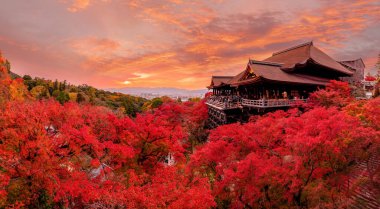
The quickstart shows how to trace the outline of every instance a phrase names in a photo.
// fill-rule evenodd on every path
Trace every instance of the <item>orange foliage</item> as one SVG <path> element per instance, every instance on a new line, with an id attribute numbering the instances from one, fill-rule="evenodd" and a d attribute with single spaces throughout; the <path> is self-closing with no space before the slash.
<path id="1" fill-rule="evenodd" d="M 27 89 L 23 83 L 23 79 L 16 79 L 12 80 L 7 70 L 4 65 L 5 63 L 5 59 L 0 55 L 0 104 L 5 102 L 8 101 L 23 101 L 24 99 L 29 97 L 29 93 Z"/>

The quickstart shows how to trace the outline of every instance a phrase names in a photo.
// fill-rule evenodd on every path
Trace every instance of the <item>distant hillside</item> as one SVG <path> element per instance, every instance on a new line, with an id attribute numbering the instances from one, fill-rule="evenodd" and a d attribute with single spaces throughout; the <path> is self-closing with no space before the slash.
<path id="1" fill-rule="evenodd" d="M 6 65 L 9 74 L 12 79 L 18 78 L 22 78 L 25 86 L 31 96 L 37 99 L 45 99 L 54 98 L 62 104 L 70 101 L 80 103 L 85 103 L 100 106 L 104 106 L 116 111 L 121 112 L 133 117 L 138 113 L 143 111 L 144 108 L 147 109 L 151 107 L 152 102 L 140 97 L 138 97 L 116 92 L 111 92 L 99 89 L 86 85 L 73 85 L 65 81 L 60 81 L 56 80 L 54 81 L 37 77 L 33 78 L 29 75 L 25 75 L 22 77 L 10 71 L 10 64 Z"/>
<path id="2" fill-rule="evenodd" d="M 123 94 L 128 94 L 140 96 L 143 94 L 157 94 L 160 96 L 178 96 L 199 97 L 203 97 L 204 95 L 207 91 L 207 89 L 191 90 L 175 88 L 167 88 L 163 87 L 159 88 L 145 88 L 133 87 L 129 87 L 127 88 L 118 88 L 120 89 L 114 88 L 110 89 L 106 89 L 107 91 L 125 93 Z"/>
<path id="3" fill-rule="evenodd" d="M 200 98 L 204 96 L 207 91 L 206 89 L 196 90 L 190 90 L 174 88 L 133 88 L 111 89 L 102 90 L 86 85 L 73 85 L 65 81 L 52 80 L 36 77 L 34 78 L 28 75 L 20 76 L 10 71 L 10 64 L 6 64 L 8 72 L 12 79 L 18 78 L 22 78 L 27 89 L 32 97 L 39 99 L 43 99 L 54 98 L 62 104 L 69 101 L 80 103 L 86 103 L 98 106 L 104 106 L 116 111 L 126 114 L 133 117 L 138 113 L 155 108 L 159 106 L 168 99 L 164 96 L 174 97 L 179 96 L 179 97 Z"/>
<path id="4" fill-rule="evenodd" d="M 10 71 L 10 75 L 12 79 L 20 78 L 22 77 L 17 74 L 12 72 L 11 73 Z"/>

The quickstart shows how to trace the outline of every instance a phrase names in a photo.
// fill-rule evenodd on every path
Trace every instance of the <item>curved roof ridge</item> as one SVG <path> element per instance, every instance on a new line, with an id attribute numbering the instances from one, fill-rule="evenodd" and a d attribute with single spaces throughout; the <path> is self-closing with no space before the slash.
<path id="1" fill-rule="evenodd" d="M 273 56 L 286 52 L 302 47 L 310 45 L 311 46 L 313 45 L 313 41 L 309 41 L 311 42 L 308 42 L 298 45 L 282 50 L 274 53 L 271 55 Z"/>
<path id="2" fill-rule="evenodd" d="M 212 78 L 231 78 L 235 76 L 216 76 L 212 75 Z"/>
<path id="3" fill-rule="evenodd" d="M 212 76 L 211 80 L 211 84 L 206 88 L 209 88 L 216 87 L 224 85 L 228 85 L 230 81 L 234 76 Z"/>
<path id="4" fill-rule="evenodd" d="M 257 64 L 268 65 L 275 66 L 279 66 L 279 67 L 283 65 L 283 63 L 274 62 L 262 61 L 254 60 L 250 59 L 249 62 L 249 64 Z"/>
<path id="5" fill-rule="evenodd" d="M 362 61 L 364 63 L 361 57 L 360 58 L 349 60 L 342 60 L 337 62 L 347 62 L 358 61 Z"/>
<path id="6" fill-rule="evenodd" d="M 311 47 L 310 52 L 310 57 L 314 62 L 318 63 L 318 64 L 336 71 L 343 73 L 347 75 L 352 75 L 353 73 L 349 70 L 344 67 L 338 62 L 322 51 L 319 48 L 315 47 Z"/>

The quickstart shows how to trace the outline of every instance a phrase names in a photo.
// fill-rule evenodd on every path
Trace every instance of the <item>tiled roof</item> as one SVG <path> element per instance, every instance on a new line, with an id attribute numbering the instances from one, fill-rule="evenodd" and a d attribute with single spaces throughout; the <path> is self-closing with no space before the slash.
<path id="1" fill-rule="evenodd" d="M 330 70 L 338 72 L 344 75 L 351 75 L 354 73 L 347 69 L 340 64 L 329 56 L 313 45 L 313 42 L 309 42 L 303 44 L 280 51 L 275 53 L 270 57 L 264 60 L 265 61 L 283 63 L 282 68 L 287 71 L 296 71 L 297 65 L 304 65 L 308 62 L 311 61 L 325 67 Z"/>
<path id="2" fill-rule="evenodd" d="M 212 76 L 211 83 L 209 87 L 209 88 L 221 86 L 222 85 L 229 84 L 229 81 L 235 76 Z"/>
<path id="3" fill-rule="evenodd" d="M 311 76 L 293 73 L 284 72 L 281 68 L 282 65 L 279 63 L 267 62 L 252 60 L 250 60 L 247 69 L 241 73 L 231 80 L 231 84 L 235 86 L 238 85 L 243 85 L 256 82 L 263 80 L 276 81 L 292 83 L 308 84 L 315 85 L 325 85 L 330 81 L 327 79 Z M 255 77 L 244 80 L 244 76 L 249 69 L 251 69 L 255 75 Z"/>
<path id="4" fill-rule="evenodd" d="M 355 70 L 363 70 L 365 67 L 365 65 L 362 59 L 360 57 L 360 59 L 344 61 L 340 61 L 338 62 L 347 68 Z"/>
<path id="5" fill-rule="evenodd" d="M 313 45 L 313 42 L 308 42 L 275 53 L 270 57 L 262 61 L 250 60 L 247 66 L 247 69 L 235 76 L 213 76 L 210 88 L 226 85 L 242 85 L 256 82 L 264 80 L 293 83 L 316 85 L 326 85 L 330 79 L 316 76 L 319 74 L 317 73 L 310 73 L 315 76 L 303 74 L 306 72 L 299 71 L 300 67 L 310 63 L 321 66 L 320 68 L 309 68 L 315 70 L 322 70 L 337 74 L 341 76 L 352 76 L 355 71 L 351 69 L 358 69 L 362 66 L 365 67 L 361 59 L 357 60 L 338 62 Z M 256 77 L 246 78 L 248 66 L 253 71 Z"/>

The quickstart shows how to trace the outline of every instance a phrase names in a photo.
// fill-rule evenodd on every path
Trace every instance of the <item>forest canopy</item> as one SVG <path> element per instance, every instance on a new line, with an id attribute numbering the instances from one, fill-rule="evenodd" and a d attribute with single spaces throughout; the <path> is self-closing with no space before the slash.
<path id="1" fill-rule="evenodd" d="M 371 167 L 368 162 L 380 155 L 380 98 L 368 100 L 356 100 L 351 96 L 349 86 L 342 82 L 331 82 L 327 88 L 311 94 L 311 102 L 285 111 L 278 111 L 260 116 L 252 117 L 248 123 L 242 124 L 238 123 L 221 126 L 212 130 L 207 129 L 207 107 L 204 101 L 177 102 L 165 97 L 149 101 L 136 97 L 102 91 L 85 85 L 75 86 L 66 83 L 27 76 L 12 79 L 8 62 L 0 56 L 0 208 L 296 208 L 341 208 L 354 203 L 350 197 L 350 191 L 356 191 L 354 187 L 365 181 L 379 189 L 380 167 Z M 366 162 L 369 174 L 367 179 L 347 183 L 353 170 L 362 162 Z"/>

